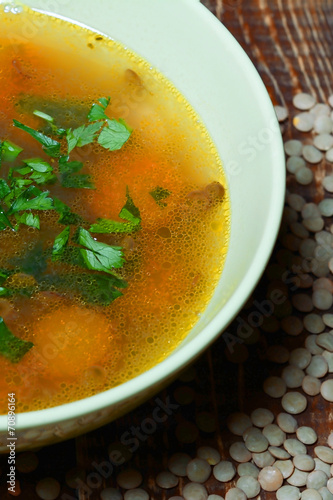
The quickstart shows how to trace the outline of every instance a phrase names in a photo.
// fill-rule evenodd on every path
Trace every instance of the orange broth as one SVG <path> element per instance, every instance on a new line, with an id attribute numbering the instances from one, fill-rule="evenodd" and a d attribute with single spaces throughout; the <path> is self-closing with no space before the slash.
<path id="1" fill-rule="evenodd" d="M 65 226 L 58 224 L 59 214 L 52 210 L 40 212 L 41 230 L 21 225 L 17 233 L 8 228 L 0 232 L 0 268 L 13 267 L 15 271 L 8 280 L 13 288 L 35 287 L 31 296 L 17 295 L 0 298 L 0 315 L 15 336 L 34 344 L 18 363 L 13 363 L 0 354 L 0 411 L 7 413 L 7 393 L 16 392 L 17 411 L 30 411 L 57 405 L 87 397 L 120 384 L 149 369 L 164 359 L 177 347 L 197 321 L 211 298 L 222 271 L 228 245 L 230 208 L 226 181 L 217 152 L 200 120 L 183 96 L 159 73 L 139 57 L 119 44 L 84 28 L 25 9 L 21 14 L 0 13 L 0 140 L 9 140 L 23 148 L 13 166 L 21 165 L 21 159 L 36 157 L 51 161 L 38 143 L 29 135 L 13 126 L 13 118 L 39 131 L 46 123 L 31 113 L 36 109 L 52 115 L 64 127 L 78 127 L 84 122 L 92 104 L 105 95 L 112 98 L 106 114 L 111 117 L 124 119 L 133 129 L 131 137 L 119 151 L 107 151 L 96 144 L 74 149 L 69 159 L 84 162 L 83 173 L 91 174 L 96 189 L 63 188 L 58 183 L 40 188 L 59 198 L 90 224 L 100 217 L 121 221 L 119 214 L 126 201 L 126 187 L 141 214 L 141 230 L 128 234 L 95 234 L 97 241 L 122 246 L 126 263 L 116 273 L 128 283 L 121 296 L 108 305 L 86 301 L 70 287 L 61 293 L 58 289 L 42 290 L 36 286 L 36 277 L 20 271 L 18 262 L 39 245 L 43 252 L 52 247 L 55 238 Z M 45 273 L 75 274 L 79 272 L 76 266 L 48 260 Z M 158 205 L 150 193 L 159 185 L 171 193 Z M 25 29 L 32 24 L 37 31 Z"/>

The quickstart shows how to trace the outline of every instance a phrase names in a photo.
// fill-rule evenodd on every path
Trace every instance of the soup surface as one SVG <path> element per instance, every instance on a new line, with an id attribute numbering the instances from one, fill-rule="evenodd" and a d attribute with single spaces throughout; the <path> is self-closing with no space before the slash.
<path id="1" fill-rule="evenodd" d="M 222 271 L 228 244 L 230 209 L 225 177 L 216 150 L 198 117 L 182 95 L 159 73 L 131 51 L 97 33 L 27 9 L 17 14 L 1 9 L 0 16 L 0 139 L 1 143 L 0 218 L 0 411 L 7 413 L 7 394 L 15 391 L 18 411 L 29 411 L 65 403 L 95 394 L 124 382 L 150 368 L 170 354 L 186 336 L 208 304 Z"/>

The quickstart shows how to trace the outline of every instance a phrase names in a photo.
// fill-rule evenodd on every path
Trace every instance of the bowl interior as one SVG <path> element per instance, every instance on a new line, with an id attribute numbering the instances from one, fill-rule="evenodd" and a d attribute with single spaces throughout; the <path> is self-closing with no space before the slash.
<path id="1" fill-rule="evenodd" d="M 249 59 L 231 35 L 212 14 L 196 0 L 113 0 L 26 0 L 24 3 L 34 8 L 68 18 L 97 30 L 119 41 L 146 59 L 169 79 L 186 97 L 201 117 L 216 145 L 223 162 L 230 189 L 232 214 L 230 247 L 222 276 L 212 300 L 199 322 L 175 352 L 151 370 L 122 385 L 91 398 L 55 408 L 20 415 L 19 425 L 23 428 L 58 421 L 96 409 L 112 405 L 143 391 L 164 379 L 193 359 L 223 331 L 235 316 L 259 279 L 273 247 L 279 225 L 283 205 L 285 182 L 284 158 L 280 130 L 268 95 L 261 80 Z M 0 417 L 0 428 L 6 428 L 5 417 Z M 25 33 L 39 33 L 37 27 Z"/>

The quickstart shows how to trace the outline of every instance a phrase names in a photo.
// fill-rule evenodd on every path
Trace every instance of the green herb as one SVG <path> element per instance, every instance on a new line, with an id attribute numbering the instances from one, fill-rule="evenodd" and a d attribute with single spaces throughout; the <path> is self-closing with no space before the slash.
<path id="1" fill-rule="evenodd" d="M 53 170 L 52 166 L 47 162 L 39 158 L 33 158 L 31 159 L 23 160 L 24 163 L 33 170 L 37 172 L 42 173 L 52 172 Z"/>
<path id="2" fill-rule="evenodd" d="M 122 267 L 124 263 L 123 253 L 121 247 L 108 245 L 104 243 L 96 241 L 90 234 L 89 232 L 82 228 L 79 228 L 76 238 L 77 243 L 87 248 L 79 250 L 87 268 L 93 270 L 106 272 L 113 275 L 113 269 Z"/>
<path id="3" fill-rule="evenodd" d="M 106 116 L 105 111 L 110 102 L 110 97 L 106 98 L 104 97 L 100 99 L 99 99 L 98 103 L 94 103 L 92 106 L 88 115 L 88 120 L 91 121 L 105 120 L 108 119 L 107 114 Z"/>
<path id="4" fill-rule="evenodd" d="M 1 158 L 4 162 L 5 161 L 13 162 L 17 157 L 23 150 L 23 149 L 10 141 L 6 141 L 2 142 L 1 147 Z"/>
<path id="5" fill-rule="evenodd" d="M 37 184 L 54 184 L 57 180 L 57 176 L 49 172 L 43 173 L 39 173 L 35 172 L 30 176 L 30 180 L 31 180 Z"/>
<path id="6" fill-rule="evenodd" d="M 95 189 L 95 187 L 91 180 L 91 176 L 87 174 L 68 174 L 70 175 L 66 175 L 62 176 L 61 183 L 62 187 L 68 188 L 87 189 Z"/>
<path id="7" fill-rule="evenodd" d="M 82 217 L 77 214 L 73 213 L 67 205 L 57 198 L 53 198 L 54 206 L 54 208 L 61 216 L 58 221 L 58 223 L 66 225 L 78 225 L 82 223 L 83 221 Z"/>
<path id="8" fill-rule="evenodd" d="M 68 242 L 70 233 L 70 226 L 67 226 L 55 239 L 52 251 L 52 256 L 55 257 L 55 258 L 63 253 Z"/>
<path id="9" fill-rule="evenodd" d="M 42 274 L 47 270 L 47 264 L 48 252 L 44 251 L 41 243 L 37 243 L 32 249 L 28 251 L 21 257 L 15 257 L 10 260 L 10 264 L 24 273 L 34 276 L 38 280 Z"/>
<path id="10" fill-rule="evenodd" d="M 0 200 L 1 200 L 7 196 L 10 192 L 11 191 L 7 183 L 4 179 L 0 179 Z"/>
<path id="11" fill-rule="evenodd" d="M 34 345 L 32 342 L 28 342 L 24 340 L 20 339 L 12 334 L 12 333 L 6 325 L 2 317 L 0 317 L 0 353 L 9 360 L 13 363 L 18 363 L 24 356 Z"/>
<path id="12" fill-rule="evenodd" d="M 38 215 L 34 215 L 31 213 L 26 212 L 21 215 L 15 214 L 15 217 L 18 223 L 22 223 L 28 226 L 36 228 L 36 229 L 40 229 L 40 220 Z"/>
<path id="13" fill-rule="evenodd" d="M 41 118 L 50 123 L 54 123 L 54 118 L 47 114 L 41 111 L 37 110 L 36 110 L 32 112 L 34 115 Z"/>
<path id="14" fill-rule="evenodd" d="M 110 120 L 108 118 L 107 125 L 102 130 L 101 134 L 99 135 L 98 142 L 101 146 L 108 150 L 113 151 L 121 149 L 123 145 L 127 142 L 131 134 L 131 129 L 127 126 L 123 120 L 118 120 L 114 119 Z"/>
<path id="15" fill-rule="evenodd" d="M 44 150 L 49 156 L 54 157 L 60 157 L 60 147 L 61 147 L 60 143 L 47 136 L 40 132 L 38 132 L 31 128 L 23 124 L 16 120 L 13 120 L 14 126 L 24 131 L 25 131 L 41 144 L 42 144 Z"/>
<path id="16" fill-rule="evenodd" d="M 97 136 L 97 134 L 100 129 L 102 125 L 101 123 L 95 123 L 87 125 L 88 126 L 83 125 L 74 130 L 70 129 L 67 131 L 66 136 L 68 147 L 68 154 L 76 147 L 82 147 L 93 142 Z"/>
<path id="17" fill-rule="evenodd" d="M 129 222 L 122 222 L 114 221 L 110 219 L 97 219 L 97 222 L 92 225 L 89 230 L 93 233 L 107 234 L 108 233 L 130 233 L 139 230 L 141 227 L 141 217 L 139 209 L 135 205 L 129 193 L 128 186 L 126 192 L 126 196 L 127 200 L 126 203 L 119 214 L 120 218 L 125 220 Z"/>
<path id="18" fill-rule="evenodd" d="M 69 160 L 69 156 L 61 156 L 59 160 L 59 170 L 61 174 L 65 174 L 74 173 L 79 171 L 83 168 L 83 164 L 82 162 L 74 161 L 67 161 Z"/>
<path id="19" fill-rule="evenodd" d="M 153 198 L 157 204 L 158 205 L 162 208 L 166 207 L 167 205 L 166 203 L 161 200 L 163 200 L 169 196 L 171 195 L 171 191 L 168 190 L 161 187 L 157 186 L 154 190 L 149 193 Z"/>
<path id="20" fill-rule="evenodd" d="M 53 209 L 53 199 L 48 197 L 49 193 L 48 191 L 42 192 L 37 188 L 33 186 L 29 186 L 26 190 L 22 192 L 14 202 L 8 212 L 8 214 L 13 214 L 20 211 L 29 210 L 48 210 Z"/>

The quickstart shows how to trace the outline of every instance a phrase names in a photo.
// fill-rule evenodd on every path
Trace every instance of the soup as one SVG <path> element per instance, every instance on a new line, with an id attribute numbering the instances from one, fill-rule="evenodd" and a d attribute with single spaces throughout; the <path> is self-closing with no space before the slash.
<path id="1" fill-rule="evenodd" d="M 230 205 L 226 181 L 217 152 L 198 116 L 170 82 L 137 55 L 100 34 L 24 8 L 20 13 L 1 12 L 0 59 L 0 139 L 1 143 L 0 274 L 0 397 L 1 413 L 7 413 L 7 394 L 15 391 L 17 412 L 36 410 L 87 397 L 125 382 L 160 362 L 178 346 L 198 320 L 211 298 L 221 274 L 227 251 L 230 225 Z M 28 36 L 30 23 L 38 27 L 38 36 Z"/>

